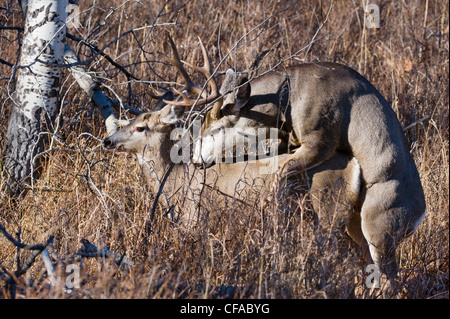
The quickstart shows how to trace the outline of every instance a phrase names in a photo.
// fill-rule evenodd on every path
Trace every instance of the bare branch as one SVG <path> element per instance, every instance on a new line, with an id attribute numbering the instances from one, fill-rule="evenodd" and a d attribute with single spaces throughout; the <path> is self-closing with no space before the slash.
<path id="1" fill-rule="evenodd" d="M 118 126 L 125 123 L 119 123 L 119 120 L 115 117 L 112 105 L 112 101 L 102 92 L 100 83 L 92 78 L 92 76 L 86 72 L 82 66 L 78 64 L 78 58 L 68 45 L 65 45 L 64 56 L 64 60 L 66 64 L 72 65 L 69 69 L 72 74 L 82 89 L 89 95 L 96 106 L 100 111 L 105 121 L 106 128 L 109 135 L 110 135 L 116 131 Z"/>
<path id="2" fill-rule="evenodd" d="M 0 278 L 6 282 L 3 288 L 5 292 L 10 291 L 11 297 L 15 299 L 15 288 L 17 280 L 28 271 L 35 261 L 37 256 L 41 255 L 46 270 L 49 277 L 51 286 L 57 286 L 60 281 L 56 271 L 57 265 L 64 267 L 69 262 L 79 262 L 84 258 L 112 258 L 113 262 L 122 269 L 128 271 L 131 266 L 133 266 L 133 262 L 125 257 L 125 253 L 121 254 L 117 254 L 110 251 L 108 246 L 99 249 L 86 239 L 81 239 L 82 247 L 76 252 L 65 257 L 66 262 L 57 255 L 53 248 L 53 242 L 54 236 L 50 235 L 47 241 L 43 244 L 27 245 L 20 242 L 20 238 L 17 240 L 10 234 L 2 224 L 0 224 L 0 231 L 13 245 L 17 247 L 19 253 L 21 249 L 31 250 L 31 253 L 22 265 L 18 264 L 15 272 L 8 271 L 4 265 L 0 262 Z"/>
<path id="3" fill-rule="evenodd" d="M 12 235 L 8 233 L 5 227 L 0 223 L 0 232 L 14 245 L 18 248 L 18 254 L 20 253 L 19 249 L 31 250 L 31 253 L 22 265 L 18 264 L 17 266 L 17 270 L 12 274 L 6 271 L 6 268 L 3 272 L 9 275 L 4 286 L 4 290 L 7 291 L 11 288 L 11 297 L 14 298 L 15 296 L 15 284 L 18 278 L 24 274 L 34 264 L 36 257 L 42 253 L 46 248 L 49 245 L 53 242 L 54 237 L 52 234 L 44 244 L 28 245 L 24 244 L 20 242 L 20 235 L 18 240 L 14 239 Z M 1 268 L 4 268 L 3 264 Z"/>

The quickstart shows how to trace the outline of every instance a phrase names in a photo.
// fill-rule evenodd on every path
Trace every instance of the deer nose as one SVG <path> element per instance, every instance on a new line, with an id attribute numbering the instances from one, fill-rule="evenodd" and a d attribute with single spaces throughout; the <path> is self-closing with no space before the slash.
<path id="1" fill-rule="evenodd" d="M 113 143 L 110 137 L 109 137 L 105 139 L 104 139 L 103 143 L 104 147 L 109 148 L 113 148 Z"/>

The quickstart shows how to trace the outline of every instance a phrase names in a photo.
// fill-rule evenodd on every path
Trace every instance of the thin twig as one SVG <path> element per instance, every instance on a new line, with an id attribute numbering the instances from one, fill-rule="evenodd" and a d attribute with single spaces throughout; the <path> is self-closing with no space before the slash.
<path id="1" fill-rule="evenodd" d="M 169 168 L 165 174 L 160 184 L 160 186 L 157 194 L 154 200 L 151 212 L 150 218 L 150 222 L 152 222 L 154 218 L 154 216 L 158 201 L 160 196 L 163 191 L 164 186 L 175 164 L 176 163 L 172 162 Z"/>
<path id="2" fill-rule="evenodd" d="M 315 41 L 315 39 L 318 34 L 323 27 L 324 27 L 328 20 L 330 14 L 334 6 L 334 2 L 332 2 L 329 9 L 325 19 L 316 31 L 308 47 L 304 57 L 303 62 L 306 62 L 307 57 L 311 47 L 312 47 L 312 45 Z"/>
<path id="3" fill-rule="evenodd" d="M 412 123 L 404 128 L 403 129 L 404 132 L 418 125 L 423 123 L 425 121 L 431 118 L 428 115 L 424 117 L 417 121 L 413 123 Z"/>

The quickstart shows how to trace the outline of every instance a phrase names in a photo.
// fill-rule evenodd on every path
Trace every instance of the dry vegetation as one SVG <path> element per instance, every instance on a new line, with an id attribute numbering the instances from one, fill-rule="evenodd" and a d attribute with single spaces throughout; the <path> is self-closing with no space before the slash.
<path id="1" fill-rule="evenodd" d="M 163 43 L 165 29 L 170 31 L 184 59 L 199 65 L 201 58 L 197 35 L 204 41 L 215 66 L 222 62 L 219 73 L 230 67 L 246 71 L 263 50 L 272 49 L 261 61 L 261 70 L 267 70 L 282 60 L 287 64 L 309 61 L 334 61 L 353 67 L 368 78 L 393 106 L 403 127 L 416 123 L 406 131 L 406 137 L 420 173 L 426 197 L 428 213 L 416 233 L 402 244 L 398 251 L 401 279 L 401 298 L 449 298 L 449 57 L 449 1 L 378 1 L 381 14 L 381 29 L 367 29 L 364 25 L 363 6 L 360 1 L 337 1 L 331 11 L 325 25 L 321 27 L 331 5 L 330 1 L 168 1 L 80 0 L 82 28 L 69 32 L 95 45 L 134 76 L 129 78 L 103 58 L 81 43 L 68 39 L 69 44 L 109 88 L 108 93 L 115 98 L 113 92 L 126 103 L 142 110 L 150 109 L 156 102 L 149 97 L 150 87 L 148 81 L 177 81 L 175 70 L 164 63 L 162 53 L 169 52 Z M 289 215 L 275 210 L 263 215 L 258 207 L 232 205 L 218 213 L 213 202 L 202 210 L 211 216 L 209 223 L 190 236 L 162 216 L 164 210 L 159 210 L 149 232 L 147 227 L 154 196 L 147 191 L 134 158 L 123 154 L 112 154 L 104 151 L 101 144 L 105 131 L 100 114 L 66 71 L 63 81 L 63 124 L 53 142 L 53 150 L 46 155 L 44 172 L 32 191 L 19 203 L 10 203 L 4 184 L 0 179 L 0 221 L 12 235 L 21 230 L 21 240 L 25 243 L 45 242 L 51 234 L 55 235 L 54 249 L 61 257 L 76 252 L 83 237 L 100 247 L 109 244 L 112 251 L 125 254 L 135 264 L 129 272 L 119 271 L 110 261 L 84 260 L 81 287 L 69 294 L 41 279 L 44 268 L 40 258 L 20 280 L 16 296 L 20 298 L 212 298 L 220 295 L 241 298 L 379 298 L 381 293 L 368 291 L 364 285 L 366 276 L 358 251 L 348 245 L 346 237 L 325 224 L 320 232 L 315 232 L 310 221 L 301 218 L 307 211 L 307 205 Z M 10 66 L 0 62 L 0 147 L 3 147 L 15 84 Z M 18 53 L 17 30 L 4 30 L 0 31 L 0 58 L 14 64 Z M 0 26 L 23 26 L 24 19 L 16 1 L 0 0 Z M 16 248 L 0 234 L 0 271 L 16 269 Z M 22 250 L 20 259 L 25 260 L 27 252 Z M 317 41 L 306 50 L 313 37 Z"/>

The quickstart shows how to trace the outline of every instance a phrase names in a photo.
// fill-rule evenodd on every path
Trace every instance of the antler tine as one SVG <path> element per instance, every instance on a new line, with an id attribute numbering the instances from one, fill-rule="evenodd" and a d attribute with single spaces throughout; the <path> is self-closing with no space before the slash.
<path id="1" fill-rule="evenodd" d="M 217 100 L 217 96 L 212 95 L 206 98 L 201 99 L 197 100 L 198 99 L 192 99 L 188 97 L 182 92 L 176 89 L 173 89 L 174 92 L 182 97 L 183 101 L 162 100 L 167 104 L 175 106 L 181 106 L 190 107 L 194 105 L 194 104 L 198 105 L 198 106 L 207 104 L 213 102 L 216 98 Z"/>
<path id="2" fill-rule="evenodd" d="M 190 92 L 197 95 L 201 93 L 202 91 L 201 89 L 194 84 L 184 67 L 181 60 L 177 49 L 176 46 L 169 33 L 167 33 L 168 38 L 174 57 L 172 58 L 166 56 L 166 60 L 177 68 L 186 82 L 186 86 L 181 90 L 184 91 Z"/>
<path id="3" fill-rule="evenodd" d="M 216 98 L 220 96 L 217 84 L 214 78 L 211 73 L 210 61 L 208 56 L 207 51 L 200 37 L 198 37 L 202 51 L 203 55 L 204 62 L 204 66 L 200 67 L 189 65 L 200 72 L 204 74 L 209 81 L 209 83 L 211 90 L 211 95 Z M 223 99 L 221 98 L 215 102 L 211 110 L 207 116 L 207 122 L 211 119 L 215 120 L 219 118 L 220 114 L 220 110 L 223 104 Z"/>
<path id="4" fill-rule="evenodd" d="M 182 97 L 182 99 L 184 100 L 180 101 L 163 100 L 166 104 L 178 106 L 187 106 L 185 107 L 192 106 L 195 102 L 195 100 L 189 98 L 184 92 L 187 92 L 185 91 L 180 91 L 174 88 L 173 91 L 177 94 Z"/>
<path id="5" fill-rule="evenodd" d="M 211 71 L 210 60 L 206 49 L 200 37 L 198 37 L 203 56 L 204 64 L 202 67 L 197 66 L 190 63 L 186 61 L 181 61 L 185 64 L 197 71 L 203 74 L 209 81 L 208 83 L 211 89 L 211 94 L 217 96 L 215 97 L 219 96 L 219 94 L 217 84 L 213 76 Z"/>
<path id="6" fill-rule="evenodd" d="M 182 61 L 179 56 L 176 46 L 169 34 L 167 34 L 174 58 L 166 57 L 167 61 L 175 66 L 179 70 L 186 82 L 186 86 L 181 91 L 174 89 L 175 93 L 182 97 L 182 101 L 172 101 L 164 100 L 164 103 L 175 106 L 185 106 L 202 105 L 210 103 L 217 99 L 220 95 L 218 90 L 216 81 L 212 75 L 211 70 L 210 62 L 206 48 L 200 38 L 198 37 L 203 54 L 204 64 L 202 67 L 197 66 L 185 61 Z M 209 86 L 211 90 L 211 94 L 208 96 L 206 91 L 195 85 L 189 76 L 182 64 L 185 64 L 203 74 L 207 78 Z M 203 99 L 190 99 L 183 91 L 197 95 L 201 95 Z"/>

